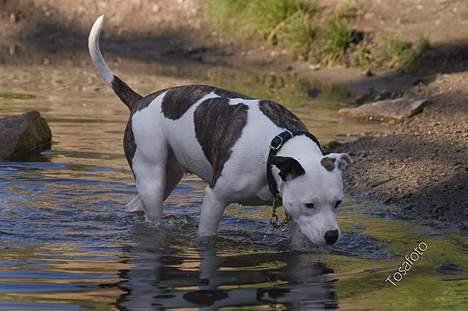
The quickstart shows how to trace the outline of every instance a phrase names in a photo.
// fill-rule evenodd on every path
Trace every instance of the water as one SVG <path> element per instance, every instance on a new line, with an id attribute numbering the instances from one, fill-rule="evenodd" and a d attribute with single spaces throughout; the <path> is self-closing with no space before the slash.
<path id="1" fill-rule="evenodd" d="M 41 111 L 48 120 L 54 135 L 53 149 L 25 162 L 0 162 L 0 310 L 146 310 L 172 308 L 198 308 L 243 307 L 247 309 L 333 309 L 358 310 L 467 309 L 467 237 L 388 217 L 387 207 L 366 200 L 347 198 L 340 209 L 339 220 L 345 234 L 334 248 L 299 252 L 289 248 L 287 232 L 273 230 L 268 224 L 270 208 L 230 205 L 225 214 L 217 243 L 197 244 L 195 235 L 204 185 L 196 176 L 187 175 L 165 204 L 165 227 L 157 230 L 145 224 L 142 215 L 128 213 L 124 206 L 135 194 L 135 187 L 121 147 L 122 135 L 128 115 L 125 108 L 96 75 L 83 54 L 82 58 L 53 60 L 51 64 L 13 62 L 0 65 L 0 91 L 33 94 L 34 98 L 0 98 L 0 114 L 12 114 L 34 109 Z M 334 89 L 325 89 L 324 95 L 315 99 L 308 98 L 305 91 L 310 86 L 300 81 L 271 74 L 258 74 L 198 65 L 155 65 L 129 60 L 112 59 L 111 64 L 125 81 L 143 93 L 170 86 L 192 83 L 209 83 L 257 96 L 273 98 L 285 103 L 303 119 L 314 134 L 324 143 L 345 133 L 356 134 L 369 131 L 380 125 L 336 119 L 335 113 L 341 102 Z M 422 239 L 429 247 L 395 288 L 384 279 L 394 273 Z"/>

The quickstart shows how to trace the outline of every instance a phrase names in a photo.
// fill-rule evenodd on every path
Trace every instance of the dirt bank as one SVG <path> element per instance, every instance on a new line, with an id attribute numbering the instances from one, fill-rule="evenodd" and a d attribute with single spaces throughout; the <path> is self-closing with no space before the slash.
<path id="1" fill-rule="evenodd" d="M 435 225 L 447 225 L 466 231 L 468 215 L 468 106 L 467 97 L 468 75 L 463 73 L 438 76 L 432 83 L 418 86 L 406 91 L 406 95 L 423 96 L 437 94 L 423 112 L 412 119 L 401 124 L 390 126 L 383 132 L 341 145 L 336 150 L 350 153 L 355 162 L 346 174 L 347 188 L 351 193 L 372 198 L 398 207 L 389 211 L 389 213 L 404 218 L 423 220 Z"/>
<path id="2" fill-rule="evenodd" d="M 90 26 L 97 15 L 106 13 L 106 23 L 103 47 L 106 53 L 150 61 L 198 62 L 237 67 L 246 66 L 298 76 L 322 83 L 338 84 L 350 91 L 349 102 L 361 102 L 384 96 L 397 97 L 402 95 L 416 97 L 434 96 L 432 102 L 421 114 L 401 124 L 384 126 L 382 132 L 339 146 L 337 150 L 351 153 L 355 162 L 346 175 L 348 190 L 355 195 L 369 196 L 396 206 L 388 212 L 404 218 L 422 219 L 440 225 L 450 225 L 462 230 L 467 230 L 468 208 L 468 72 L 468 9 L 463 1 L 449 0 L 427 1 L 360 1 L 353 27 L 373 37 L 385 39 L 395 37 L 411 41 L 427 34 L 432 47 L 418 62 L 414 72 L 406 75 L 376 71 L 372 78 L 365 75 L 362 68 L 323 68 L 307 62 L 295 60 L 284 47 L 272 47 L 260 41 L 239 44 L 231 38 L 216 33 L 202 19 L 203 8 L 201 0 L 121 1 L 92 1 L 26 0 L 22 1 L 4 0 L 0 2 L 0 21 L 4 26 L 0 31 L 0 37 L 19 42 L 26 47 L 18 52 L 16 44 L 1 44 L 0 62 L 11 53 L 29 53 L 27 57 L 17 58 L 27 62 L 28 56 L 44 58 L 44 62 L 54 61 L 57 55 L 66 60 L 78 52 L 81 61 L 86 53 L 86 37 Z M 332 5 L 337 1 L 321 0 L 319 4 Z"/>

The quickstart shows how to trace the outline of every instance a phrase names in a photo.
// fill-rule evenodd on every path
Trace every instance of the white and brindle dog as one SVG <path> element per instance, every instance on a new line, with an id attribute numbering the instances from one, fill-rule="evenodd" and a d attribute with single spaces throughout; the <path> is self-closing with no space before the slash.
<path id="1" fill-rule="evenodd" d="M 198 231 L 199 236 L 203 237 L 216 235 L 225 207 L 231 203 L 250 205 L 271 205 L 276 198 L 280 198 L 295 232 L 301 232 L 315 245 L 334 244 L 341 234 L 336 219 L 336 209 L 343 198 L 342 171 L 351 161 L 347 154 L 332 153 L 324 155 L 318 142 L 308 131 L 299 118 L 282 106 L 272 101 L 252 98 L 233 92 L 205 85 L 179 86 L 158 91 L 144 97 L 135 92 L 111 71 L 100 52 L 99 39 L 103 24 L 102 15 L 94 23 L 89 36 L 89 50 L 91 58 L 99 73 L 129 109 L 130 115 L 124 137 L 124 151 L 135 178 L 138 195 L 128 205 L 130 210 L 143 209 L 147 221 L 157 224 L 162 223 L 162 204 L 180 181 L 185 172 L 192 172 L 209 184 L 205 190 Z"/>

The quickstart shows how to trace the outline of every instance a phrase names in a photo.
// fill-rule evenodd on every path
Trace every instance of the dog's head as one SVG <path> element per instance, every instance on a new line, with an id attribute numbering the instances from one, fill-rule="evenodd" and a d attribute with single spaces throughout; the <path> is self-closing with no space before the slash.
<path id="1" fill-rule="evenodd" d="M 278 170 L 277 172 L 281 179 L 278 186 L 280 192 L 283 200 L 283 205 L 285 210 L 294 220 L 298 224 L 301 231 L 311 242 L 317 245 L 334 244 L 339 238 L 340 234 L 340 230 L 336 220 L 336 210 L 343 198 L 343 194 L 342 171 L 351 163 L 351 159 L 347 154 L 335 153 L 325 155 L 321 158 L 311 158 L 311 159 L 280 156 L 276 156 L 272 158 L 272 163 Z"/>

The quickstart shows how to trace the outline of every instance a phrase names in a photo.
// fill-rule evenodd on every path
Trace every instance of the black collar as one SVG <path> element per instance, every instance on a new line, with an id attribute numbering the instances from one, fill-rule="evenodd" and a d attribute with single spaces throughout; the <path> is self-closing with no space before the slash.
<path id="1" fill-rule="evenodd" d="M 271 159 L 278 153 L 281 148 L 287 141 L 296 136 L 305 135 L 317 144 L 321 151 L 321 146 L 319 142 L 315 136 L 306 131 L 298 130 L 292 129 L 294 130 L 286 130 L 282 132 L 273 138 L 270 144 L 270 148 L 267 160 L 266 171 L 267 175 L 267 179 L 270 191 L 273 196 L 273 200 L 281 198 L 278 190 L 276 181 L 273 176 L 272 169 Z"/>

